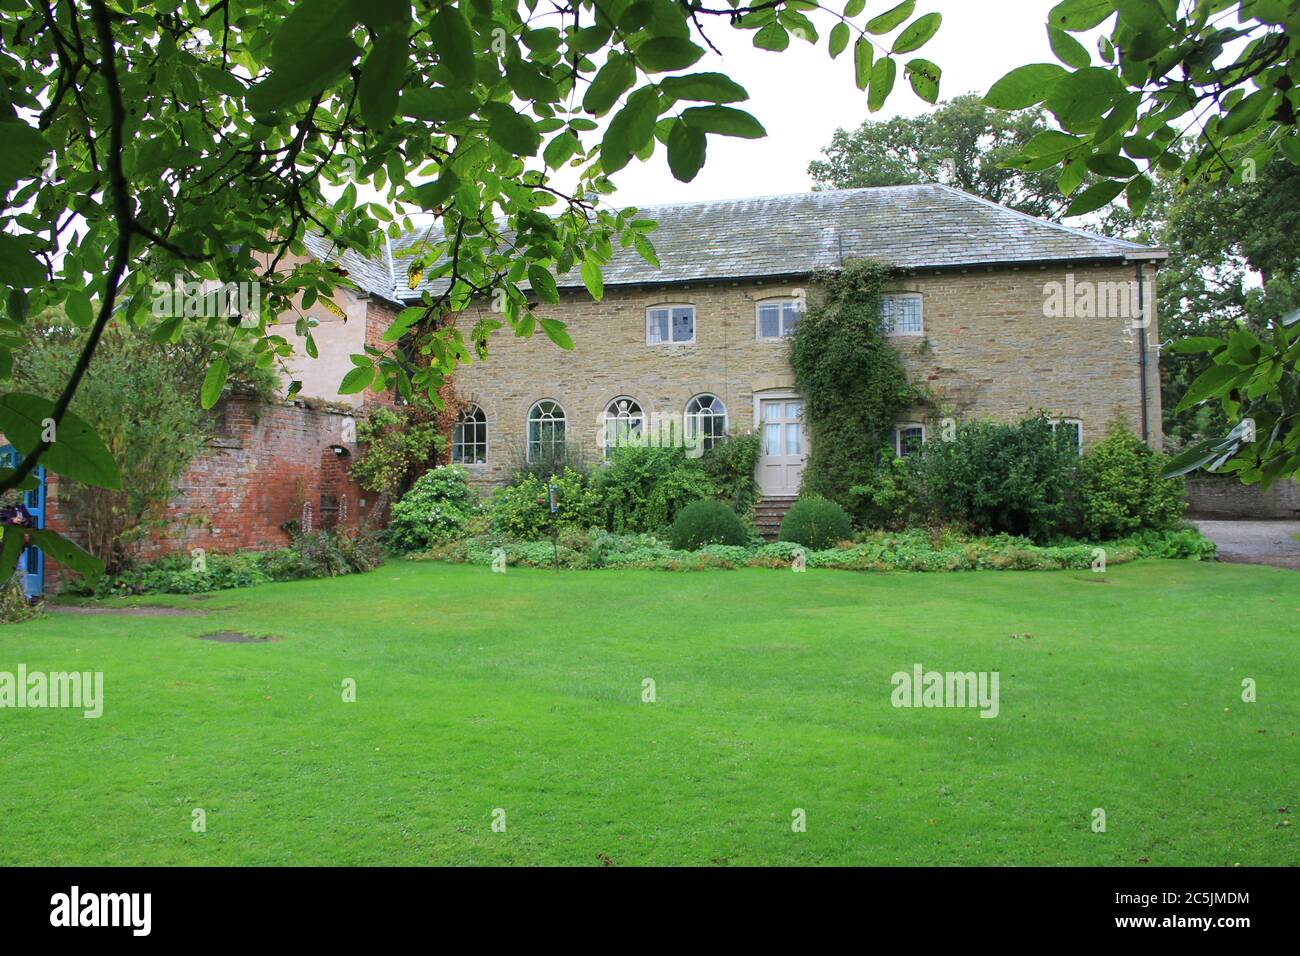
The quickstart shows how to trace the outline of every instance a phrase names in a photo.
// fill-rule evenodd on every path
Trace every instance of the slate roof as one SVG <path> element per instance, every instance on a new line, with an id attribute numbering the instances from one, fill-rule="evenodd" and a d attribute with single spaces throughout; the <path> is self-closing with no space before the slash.
<path id="1" fill-rule="evenodd" d="M 662 267 L 650 266 L 632 249 L 617 248 L 613 260 L 603 268 L 606 286 L 639 285 L 802 276 L 852 258 L 876 258 L 910 270 L 1069 262 L 1100 262 L 1166 258 L 1166 251 L 1038 219 L 944 185 L 928 184 L 800 193 L 755 198 L 639 207 L 638 217 L 656 220 L 659 227 L 650 235 Z M 445 280 L 408 290 L 406 277 L 411 257 L 406 251 L 427 233 L 427 228 L 396 238 L 388 249 L 393 268 L 344 253 L 344 266 L 365 290 L 390 299 L 416 298 L 423 290 L 442 291 Z M 582 287 L 576 269 L 556 280 L 561 288 Z"/>

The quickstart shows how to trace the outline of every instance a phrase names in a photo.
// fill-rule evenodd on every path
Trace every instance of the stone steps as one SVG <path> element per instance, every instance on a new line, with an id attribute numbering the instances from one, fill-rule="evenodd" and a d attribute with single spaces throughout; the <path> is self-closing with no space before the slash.
<path id="1" fill-rule="evenodd" d="M 755 524 L 760 534 L 766 541 L 776 541 L 781 523 L 789 509 L 796 499 L 791 497 L 781 498 L 762 498 L 755 507 Z"/>

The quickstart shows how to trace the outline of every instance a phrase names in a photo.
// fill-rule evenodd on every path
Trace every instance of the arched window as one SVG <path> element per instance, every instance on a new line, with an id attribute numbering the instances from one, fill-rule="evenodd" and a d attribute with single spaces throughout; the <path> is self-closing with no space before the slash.
<path id="1" fill-rule="evenodd" d="M 466 464 L 485 464 L 487 455 L 487 422 L 485 414 L 481 407 L 472 403 L 465 406 L 460 412 L 453 429 L 451 459 L 453 463 Z"/>
<path id="2" fill-rule="evenodd" d="M 566 420 L 564 411 L 558 403 L 550 400 L 543 400 L 534 404 L 529 413 L 528 428 L 527 456 L 529 461 L 543 461 L 564 455 Z"/>
<path id="3" fill-rule="evenodd" d="M 686 425 L 687 435 L 693 439 L 697 435 L 702 436 L 703 450 L 709 450 L 725 437 L 727 430 L 726 410 L 722 401 L 714 395 L 706 393 L 695 397 L 686 405 Z"/>
<path id="4" fill-rule="evenodd" d="M 609 403 L 602 414 L 601 431 L 603 453 L 607 458 L 611 447 L 638 444 L 644 432 L 645 418 L 641 405 L 633 399 L 628 397 L 619 397 Z"/>

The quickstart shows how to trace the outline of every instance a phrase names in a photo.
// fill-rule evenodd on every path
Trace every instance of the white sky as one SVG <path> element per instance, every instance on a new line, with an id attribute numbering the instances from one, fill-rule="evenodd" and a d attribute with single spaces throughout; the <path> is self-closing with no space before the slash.
<path id="1" fill-rule="evenodd" d="M 752 112 L 768 130 L 766 139 L 748 140 L 709 135 L 706 165 L 689 185 L 673 180 L 662 145 L 645 164 L 635 159 L 612 178 L 619 191 L 608 200 L 616 206 L 745 197 L 806 191 L 813 185 L 807 173 L 808 162 L 818 158 L 837 128 L 855 128 L 865 119 L 920 114 L 931 108 L 914 94 L 900 67 L 894 93 L 879 113 L 868 114 L 865 95 L 853 82 L 852 46 L 832 62 L 826 47 L 831 20 L 810 14 L 822 35 L 816 47 L 793 38 L 789 49 L 777 54 L 752 47 L 753 31 L 737 31 L 720 18 L 702 18 L 710 39 L 724 53 L 721 59 L 710 51 L 690 71 L 718 70 L 743 85 L 750 95 L 748 102 L 732 104 Z M 899 59 L 923 56 L 943 69 L 940 96 L 944 100 L 969 92 L 983 93 L 1008 70 L 1032 62 L 1056 62 L 1047 41 L 1045 25 L 1053 0 L 921 0 L 916 14 L 938 11 L 944 16 L 940 31 L 923 49 Z M 866 12 L 854 21 L 860 23 L 894 5 L 894 0 L 868 0 Z"/>

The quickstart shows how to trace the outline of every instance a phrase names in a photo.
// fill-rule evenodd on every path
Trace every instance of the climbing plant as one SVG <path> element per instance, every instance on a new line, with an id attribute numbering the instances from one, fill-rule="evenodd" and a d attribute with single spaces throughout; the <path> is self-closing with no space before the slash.
<path id="1" fill-rule="evenodd" d="M 881 314 L 881 289 L 894 271 L 889 264 L 864 259 L 848 264 L 841 270 L 814 278 L 825 291 L 824 301 L 808 310 L 791 341 L 791 359 L 797 387 L 804 399 L 805 423 L 810 433 L 811 451 L 803 477 L 803 493 L 824 496 L 849 508 L 851 487 L 868 483 L 877 465 L 879 454 L 901 412 L 922 401 L 919 390 L 910 383 L 897 350 L 888 342 Z"/>

